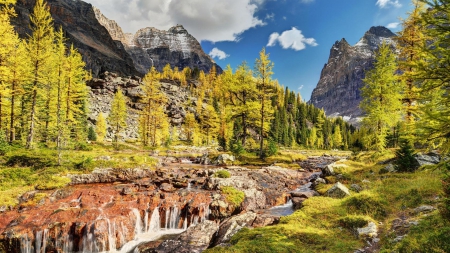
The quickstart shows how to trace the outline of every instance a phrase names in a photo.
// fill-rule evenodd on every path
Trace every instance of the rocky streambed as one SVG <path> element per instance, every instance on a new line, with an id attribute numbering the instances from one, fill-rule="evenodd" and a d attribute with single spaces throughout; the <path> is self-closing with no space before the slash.
<path id="1" fill-rule="evenodd" d="M 226 243 L 243 227 L 258 227 L 276 224 L 282 216 L 293 212 L 278 212 L 273 210 L 285 208 L 300 207 L 303 200 L 314 195 L 310 189 L 310 180 L 314 181 L 324 164 L 332 163 L 336 158 L 329 157 L 320 159 L 320 166 L 316 167 L 312 164 L 304 170 L 295 170 L 272 166 L 255 169 L 234 166 L 197 168 L 178 167 L 174 164 L 154 170 L 136 169 L 101 169 L 85 175 L 71 175 L 72 185 L 59 190 L 43 192 L 33 191 L 20 196 L 21 203 L 17 208 L 0 214 L 0 252 L 21 252 L 25 253 L 38 252 L 201 252 L 207 248 Z M 242 192 L 246 197 L 238 206 L 232 202 L 233 194 L 223 190 L 231 187 Z M 217 178 L 217 170 L 227 170 L 232 175 L 228 178 Z M 39 199 L 35 196 L 44 196 Z"/>

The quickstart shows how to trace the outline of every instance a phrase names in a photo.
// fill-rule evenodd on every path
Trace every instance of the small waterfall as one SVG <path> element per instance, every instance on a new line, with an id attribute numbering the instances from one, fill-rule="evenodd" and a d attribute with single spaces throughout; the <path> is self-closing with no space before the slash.
<path id="1" fill-rule="evenodd" d="M 160 218 L 159 209 L 160 208 L 156 207 L 153 212 L 151 217 L 150 220 L 149 226 L 147 231 L 150 232 L 156 232 L 160 231 L 161 225 Z"/>
<path id="2" fill-rule="evenodd" d="M 32 253 L 32 241 L 29 239 L 27 234 L 25 234 L 21 237 L 20 241 L 20 245 L 21 253 Z"/>
<path id="3" fill-rule="evenodd" d="M 192 186 L 191 182 L 189 182 L 187 188 L 188 191 L 190 191 Z"/>
<path id="4" fill-rule="evenodd" d="M 169 222 L 169 229 L 176 229 L 178 228 L 179 216 L 179 210 L 177 206 L 175 206 L 169 210 L 171 210 L 171 212 Z"/>
<path id="5" fill-rule="evenodd" d="M 73 243 L 72 236 L 70 235 L 64 235 L 62 239 L 63 242 L 62 247 L 63 250 L 61 251 L 64 253 L 72 252 L 73 250 Z"/>
<path id="6" fill-rule="evenodd" d="M 187 230 L 187 214 L 183 222 L 183 230 Z"/>
<path id="7" fill-rule="evenodd" d="M 140 213 L 138 209 L 133 208 L 132 211 L 135 216 L 136 216 L 135 231 L 135 238 L 143 232 L 143 226 L 141 217 Z"/>
<path id="8" fill-rule="evenodd" d="M 108 241 L 109 251 L 116 251 L 116 237 L 115 228 L 115 224 L 113 221 L 112 225 L 109 219 L 106 219 L 108 227 Z"/>
<path id="9" fill-rule="evenodd" d="M 144 223 L 144 232 L 148 231 L 148 225 L 149 227 L 148 220 L 148 214 L 149 216 L 148 211 L 149 210 L 145 210 Z"/>
<path id="10" fill-rule="evenodd" d="M 42 237 L 43 231 L 37 231 L 35 237 L 35 249 L 36 253 L 40 253 L 42 242 Z"/>
<path id="11" fill-rule="evenodd" d="M 41 252 L 44 253 L 46 252 L 46 248 L 48 235 L 48 229 L 44 229 L 43 238 L 43 243 L 42 247 Z"/>
<path id="12" fill-rule="evenodd" d="M 93 224 L 89 225 L 86 225 L 84 234 L 82 240 L 80 244 L 80 251 L 83 253 L 87 253 L 98 252 L 100 251 L 96 241 L 95 238 L 94 232 L 95 230 L 95 225 Z"/>
<path id="13" fill-rule="evenodd" d="M 168 227 L 169 220 L 170 214 L 170 208 L 166 208 L 165 221 L 165 228 L 167 231 Z"/>

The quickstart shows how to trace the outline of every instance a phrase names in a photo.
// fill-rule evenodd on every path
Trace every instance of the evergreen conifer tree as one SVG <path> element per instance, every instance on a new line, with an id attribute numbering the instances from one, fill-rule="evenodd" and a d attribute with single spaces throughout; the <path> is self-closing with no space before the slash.
<path id="1" fill-rule="evenodd" d="M 399 111 L 401 107 L 401 92 L 402 88 L 396 75 L 397 67 L 395 55 L 388 44 L 383 43 L 380 47 L 377 53 L 374 65 L 374 69 L 367 71 L 364 81 L 365 85 L 362 89 L 362 93 L 363 99 L 360 106 L 367 115 L 363 121 L 363 125 L 373 130 L 374 148 L 378 151 L 383 151 L 386 146 L 386 138 L 389 128 L 396 125 L 400 118 Z"/>

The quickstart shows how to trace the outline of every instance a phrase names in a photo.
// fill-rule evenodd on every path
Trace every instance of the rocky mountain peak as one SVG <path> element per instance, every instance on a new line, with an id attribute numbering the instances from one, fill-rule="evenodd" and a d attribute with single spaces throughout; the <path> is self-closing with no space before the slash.
<path id="1" fill-rule="evenodd" d="M 377 49 L 379 45 L 381 45 L 383 41 L 387 42 L 388 44 L 392 44 L 394 43 L 392 39 L 392 38 L 396 36 L 393 32 L 386 28 L 382 26 L 375 26 L 377 27 L 372 27 L 369 29 L 355 46 L 360 47 L 365 47 L 372 51 L 376 50 Z"/>
<path id="2" fill-rule="evenodd" d="M 170 32 L 176 34 L 189 34 L 187 30 L 181 25 L 177 24 L 177 25 L 170 28 L 169 28 L 168 32 Z"/>
<path id="3" fill-rule="evenodd" d="M 332 47 L 330 51 L 330 58 L 334 58 L 340 56 L 338 55 L 347 50 L 351 47 L 345 39 L 346 38 L 342 38 L 340 41 L 336 41 Z"/>
<path id="4" fill-rule="evenodd" d="M 174 26 L 167 30 L 160 30 L 154 27 L 148 27 L 140 29 L 134 34 L 127 33 L 125 34 L 116 22 L 105 17 L 98 9 L 94 8 L 95 13 L 98 20 L 108 31 L 113 39 L 120 42 L 131 57 L 137 70 L 142 74 L 146 74 L 153 65 L 157 70 L 162 71 L 165 65 L 169 64 L 173 67 L 177 67 L 181 69 L 188 67 L 192 69 L 198 68 L 200 70 L 207 72 L 215 65 L 219 73 L 223 70 L 203 51 L 199 42 L 180 24 Z"/>
<path id="5" fill-rule="evenodd" d="M 370 28 L 369 31 L 366 32 L 365 36 L 370 35 L 381 37 L 389 38 L 395 36 L 395 35 L 392 31 L 387 28 L 383 26 L 374 26 Z"/>
<path id="6" fill-rule="evenodd" d="M 365 71 L 372 68 L 376 49 L 384 42 L 388 43 L 395 47 L 395 43 L 393 39 L 396 35 L 384 27 L 378 26 L 376 27 L 371 27 L 358 42 L 353 46 L 349 45 L 347 41 L 343 39 L 334 43 L 330 51 L 330 55 L 327 63 L 322 70 L 320 79 L 316 87 L 313 91 L 310 102 L 319 108 L 323 108 L 328 116 L 342 116 L 346 119 L 354 123 L 351 119 L 356 119 L 362 115 L 359 105 L 361 99 L 360 88 L 363 87 L 363 80 L 365 76 Z"/>
<path id="7" fill-rule="evenodd" d="M 78 0 L 46 0 L 53 18 L 56 29 L 62 27 L 68 40 L 67 44 L 73 44 L 83 56 L 87 69 L 92 71 L 93 76 L 97 77 L 102 73 L 106 71 L 113 71 L 125 76 L 136 75 L 140 73 L 136 69 L 130 56 L 119 42 L 119 44 L 114 40 L 122 40 L 121 34 L 123 33 L 118 25 L 114 22 L 110 22 L 102 15 L 98 9 L 93 8 L 91 4 Z M 31 33 L 30 28 L 30 16 L 37 0 L 21 0 L 16 3 L 15 8 L 17 15 L 12 21 L 18 34 L 24 39 Z M 107 23 L 108 29 L 104 28 Z"/>

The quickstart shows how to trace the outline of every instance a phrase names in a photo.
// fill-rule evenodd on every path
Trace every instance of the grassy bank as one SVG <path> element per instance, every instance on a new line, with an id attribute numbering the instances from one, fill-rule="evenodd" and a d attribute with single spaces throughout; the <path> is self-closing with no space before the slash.
<path id="1" fill-rule="evenodd" d="M 135 168 L 139 167 L 146 168 L 155 168 L 156 160 L 150 157 L 148 151 L 141 151 L 133 149 L 127 146 L 121 151 L 115 151 L 111 146 L 94 144 L 88 146 L 87 150 L 66 150 L 62 152 L 61 162 L 58 166 L 58 153 L 55 149 L 49 148 L 41 148 L 33 150 L 28 150 L 18 147 L 12 147 L 5 155 L 0 157 L 0 207 L 5 206 L 15 206 L 19 203 L 17 198 L 28 191 L 37 190 L 51 190 L 61 188 L 70 183 L 70 181 L 66 174 L 79 174 L 90 173 L 96 168 Z"/>
<path id="2" fill-rule="evenodd" d="M 364 189 L 359 193 L 351 192 L 351 196 L 341 199 L 334 199 L 322 196 L 308 199 L 304 203 L 304 207 L 293 214 L 282 218 L 280 224 L 263 228 L 251 229 L 244 229 L 234 236 L 229 247 L 216 247 L 206 252 L 338 252 L 352 252 L 365 246 L 365 238 L 358 238 L 355 232 L 357 228 L 366 226 L 371 221 L 378 225 L 379 233 L 379 250 L 386 252 L 450 252 L 448 247 L 450 226 L 444 222 L 437 211 L 424 215 L 414 213 L 413 209 L 423 205 L 438 206 L 442 189 L 441 179 L 443 175 L 441 170 L 430 167 L 423 168 L 413 173 L 397 173 L 379 174 L 380 170 L 385 166 L 376 163 L 394 157 L 390 152 L 380 155 L 375 155 L 371 153 L 362 153 L 350 160 L 343 162 L 344 166 L 339 168 L 337 172 L 343 175 L 340 181 L 349 187 L 353 184 L 357 184 Z M 394 243 L 398 231 L 392 229 L 393 222 L 399 218 L 403 218 L 413 222 L 418 222 L 401 242 Z M 320 186 L 319 191 L 324 192 L 333 185 L 329 184 Z"/>

